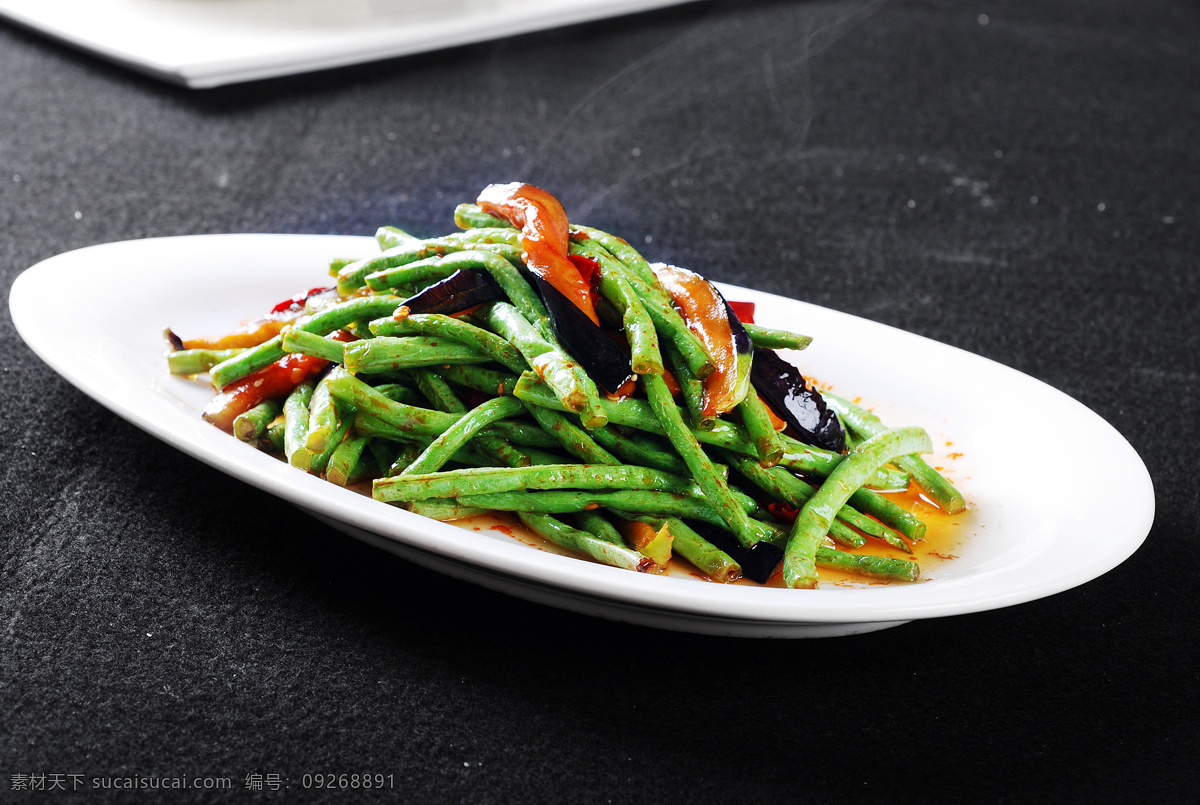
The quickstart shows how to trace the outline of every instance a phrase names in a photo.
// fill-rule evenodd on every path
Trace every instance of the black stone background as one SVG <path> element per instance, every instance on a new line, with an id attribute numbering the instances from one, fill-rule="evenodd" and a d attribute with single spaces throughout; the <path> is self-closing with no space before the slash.
<path id="1" fill-rule="evenodd" d="M 921 622 L 865 636 L 809 641 L 726 639 L 659 631 L 560 612 L 451 580 L 361 544 L 154 440 L 49 372 L 0 315 L 0 774 L 0 800 L 38 801 L 71 796 L 11 792 L 12 774 L 230 775 L 238 790 L 178 801 L 247 801 L 246 774 L 281 773 L 293 786 L 261 800 L 343 800 L 298 790 L 302 773 L 391 772 L 404 801 L 1005 801 L 1179 799 L 1196 784 L 1198 444 L 1200 440 L 1200 281 L 1196 277 L 1200 191 L 1200 8 L 1182 0 L 1072 2 L 901 0 L 885 4 L 710 2 L 340 70 L 204 91 L 165 86 L 0 22 L 0 293 L 26 267 L 67 249 L 140 237 L 245 231 L 369 234 L 389 222 L 426 236 L 450 229 L 450 210 L 491 181 L 526 180 L 555 191 L 576 218 L 624 235 L 656 256 L 708 275 L 874 319 L 976 352 L 1046 381 L 1097 411 L 1128 439 L 1147 463 L 1157 491 L 1157 519 L 1145 545 L 1117 570 L 1079 588 L 1007 610 Z M 1053 462 L 1054 422 L 1013 447 Z M 64 288 L 58 317 L 89 303 L 88 288 Z"/>

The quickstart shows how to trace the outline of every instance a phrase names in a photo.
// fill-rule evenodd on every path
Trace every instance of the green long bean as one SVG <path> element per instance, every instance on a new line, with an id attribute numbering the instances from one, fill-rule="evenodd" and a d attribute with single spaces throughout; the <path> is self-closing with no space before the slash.
<path id="1" fill-rule="evenodd" d="M 657 293 L 654 288 L 639 277 L 627 275 L 626 279 L 644 305 L 646 311 L 655 326 L 678 350 L 692 373 L 701 380 L 714 372 L 715 365 L 698 336 L 688 328 L 687 324 L 665 291 Z"/>
<path id="2" fill-rule="evenodd" d="M 636 375 L 662 374 L 664 368 L 658 341 L 657 331 L 647 310 L 623 276 L 620 264 L 605 250 L 598 245 L 585 241 L 570 244 L 570 253 L 587 257 L 597 262 L 600 269 L 599 289 L 604 298 L 608 300 L 622 317 L 622 324 L 630 349 L 632 370 Z"/>
<path id="3" fill-rule="evenodd" d="M 376 240 L 382 250 L 388 250 L 420 240 L 395 226 L 384 226 L 378 228 L 375 235 Z M 331 270 L 332 275 L 336 276 L 338 270 Z M 345 261 L 345 264 L 356 261 Z M 345 265 L 338 267 L 339 269 Z"/>
<path id="4" fill-rule="evenodd" d="M 768 328 L 751 323 L 742 322 L 743 326 L 749 336 L 754 347 L 761 348 L 804 350 L 811 344 L 812 337 L 784 330 Z"/>
<path id="5" fill-rule="evenodd" d="M 642 434 L 635 438 L 624 435 L 612 425 L 588 430 L 588 435 L 601 447 L 627 463 L 650 467 L 676 474 L 683 474 L 687 472 L 687 466 L 678 455 L 669 451 L 669 444 L 661 443 Z"/>
<path id="6" fill-rule="evenodd" d="M 702 488 L 707 499 L 737 539 L 748 549 L 766 536 L 754 523 L 735 499 L 727 483 L 714 468 L 712 463 L 684 422 L 678 408 L 674 402 L 664 380 L 660 376 L 648 375 L 643 380 L 650 404 L 656 417 L 666 432 L 667 437 L 688 467 L 697 484 Z"/>
<path id="7" fill-rule="evenodd" d="M 518 235 L 520 232 L 507 219 L 484 212 L 478 204 L 464 203 L 457 206 L 454 212 L 455 223 L 461 228 L 469 231 L 474 229 L 489 228 L 507 228 Z"/>
<path id="8" fill-rule="evenodd" d="M 649 264 L 640 253 L 623 239 L 590 227 L 574 226 L 572 230 L 574 242 L 582 244 L 592 241 L 613 256 L 625 270 L 627 280 L 643 303 L 654 324 L 663 334 L 666 339 L 672 342 L 684 357 L 694 375 L 702 379 L 708 376 L 715 369 L 712 361 L 698 336 L 689 329 L 682 316 L 674 306 L 670 295 L 658 280 Z"/>
<path id="9" fill-rule="evenodd" d="M 332 396 L 329 391 L 330 383 L 343 374 L 338 366 L 318 383 L 310 401 L 309 424 L 305 444 L 293 454 L 291 463 L 295 467 L 319 474 L 324 468 L 330 456 L 353 422 L 354 406 Z"/>
<path id="10" fill-rule="evenodd" d="M 966 502 L 960 492 L 943 476 L 917 455 L 902 455 L 896 457 L 894 463 L 910 474 L 912 478 L 939 507 L 952 515 L 966 510 Z M 825 401 L 832 407 L 849 427 L 864 437 L 872 437 L 886 430 L 886 426 L 874 414 L 859 406 L 834 394 L 824 393 Z"/>
<path id="11" fill-rule="evenodd" d="M 366 437 L 352 437 L 344 440 L 334 448 L 327 463 L 325 473 L 326 479 L 340 486 L 346 486 L 362 478 L 367 471 L 362 460 L 368 440 Z"/>
<path id="12" fill-rule="evenodd" d="M 512 371 L 519 373 L 529 368 L 522 355 L 512 344 L 491 332 L 475 326 L 466 321 L 449 316 L 437 314 L 412 314 L 402 317 L 392 317 L 373 321 L 368 325 L 373 336 L 411 336 L 415 335 L 450 338 L 503 365 Z"/>
<path id="13" fill-rule="evenodd" d="M 231 349 L 200 349 L 178 350 L 169 352 L 167 356 L 168 370 L 171 374 L 180 375 L 192 375 L 208 371 L 213 367 L 244 352 L 245 348 L 233 348 Z"/>
<path id="14" fill-rule="evenodd" d="M 459 420 L 462 415 L 441 412 L 393 401 L 353 375 L 343 374 L 329 381 L 328 388 L 331 394 L 354 406 L 357 410 L 379 420 L 409 438 L 418 437 L 435 438 Z"/>
<path id="15" fill-rule="evenodd" d="M 352 374 L 378 374 L 404 368 L 434 366 L 456 363 L 487 363 L 491 358 L 467 345 L 449 339 L 427 336 L 409 336 L 405 337 L 380 337 L 363 339 L 346 344 L 344 350 L 344 367 Z"/>
<path id="16" fill-rule="evenodd" d="M 547 340 L 514 306 L 501 302 L 489 305 L 483 314 L 486 322 L 491 329 L 504 337 L 520 351 L 536 375 L 543 380 L 566 410 L 582 415 L 584 425 L 590 428 L 606 424 L 607 417 L 596 386 L 578 363 L 553 342 Z"/>
<path id="17" fill-rule="evenodd" d="M 752 439 L 760 463 L 765 467 L 772 467 L 779 463 L 785 452 L 784 445 L 763 402 L 752 386 L 743 400 L 737 407 L 748 435 Z"/>
<path id="18" fill-rule="evenodd" d="M 276 400 L 268 400 L 252 408 L 235 418 L 233 424 L 234 435 L 241 441 L 251 442 L 261 438 L 269 426 L 281 412 L 281 405 Z"/>
<path id="19" fill-rule="evenodd" d="M 459 233 L 442 238 L 413 241 L 401 241 L 381 254 L 351 263 L 340 270 L 337 275 L 339 293 L 349 295 L 364 287 L 368 275 L 431 258 L 466 249 L 478 250 L 480 246 L 487 243 L 489 238 L 476 233 Z M 506 246 L 520 245 L 513 237 L 514 229 L 492 229 L 491 242 Z"/>
<path id="20" fill-rule="evenodd" d="M 593 464 L 620 464 L 619 460 L 597 443 L 588 432 L 577 426 L 564 415 L 557 411 L 525 402 L 526 409 L 544 431 L 552 435 L 559 443 L 563 449 L 583 462 Z"/>
<path id="21" fill-rule="evenodd" d="M 700 520 L 723 528 L 727 527 L 724 520 L 703 498 L 666 492 L 641 490 L 595 491 L 557 490 L 541 491 L 520 491 L 466 495 L 456 498 L 462 505 L 504 511 L 527 511 L 551 514 L 564 514 L 599 508 L 607 508 L 621 512 L 636 512 L 644 514 Z M 773 536 L 764 528 L 764 535 Z"/>
<path id="22" fill-rule="evenodd" d="M 765 468 L 751 458 L 726 452 L 724 456 L 736 470 L 779 501 L 799 509 L 815 494 L 816 489 L 801 479 L 781 468 Z M 893 547 L 911 553 L 911 549 L 899 534 L 883 523 L 872 519 L 848 505 L 844 505 L 838 511 L 835 520 L 830 524 L 829 536 L 837 542 L 850 547 L 861 547 L 866 541 L 850 527 L 884 541 Z"/>
<path id="23" fill-rule="evenodd" d="M 637 519 L 647 522 L 657 529 L 666 524 L 673 537 L 672 547 L 680 556 L 703 572 L 711 579 L 718 582 L 731 582 L 741 577 L 743 569 L 732 557 L 706 540 L 678 518 L 669 518 L 663 519 L 643 516 Z"/>
<path id="24" fill-rule="evenodd" d="M 302 319 L 292 326 L 303 331 L 323 336 L 343 328 L 358 320 L 368 321 L 391 314 L 402 300 L 388 296 L 374 296 L 353 299 L 326 307 L 309 317 Z M 282 345 L 282 335 L 277 335 L 260 345 L 249 349 L 211 368 L 209 372 L 216 388 L 222 388 L 278 360 L 286 355 Z"/>
<path id="25" fill-rule="evenodd" d="M 334 363 L 344 363 L 345 343 L 327 337 L 292 328 L 286 328 L 282 333 L 281 347 L 286 352 L 291 353 L 295 352 L 321 358 Z"/>
<path id="26" fill-rule="evenodd" d="M 518 375 L 474 365 L 449 365 L 439 367 L 438 372 L 445 380 L 468 389 L 492 396 L 500 396 L 511 395 L 519 379 Z"/>
<path id="27" fill-rule="evenodd" d="M 815 565 L 845 572 L 887 580 L 912 582 L 918 580 L 920 576 L 919 566 L 913 561 L 888 557 L 848 553 L 822 546 L 816 550 Z"/>
<path id="28" fill-rule="evenodd" d="M 628 547 L 626 542 L 620 533 L 604 514 L 597 510 L 587 510 L 570 515 L 573 522 L 578 528 L 606 542 L 624 547 Z"/>
<path id="29" fill-rule="evenodd" d="M 530 512 L 521 512 L 517 515 L 523 523 L 540 536 L 558 545 L 587 555 L 601 563 L 629 570 L 644 570 L 650 561 L 639 553 L 621 545 L 612 543 L 570 526 L 551 516 Z"/>
<path id="30" fill-rule="evenodd" d="M 468 408 L 457 396 L 446 381 L 436 372 L 428 369 L 420 368 L 409 372 L 421 392 L 436 409 L 452 413 L 466 414 Z M 474 444 L 481 453 L 501 465 L 512 467 L 528 466 L 530 461 L 529 457 L 509 444 L 503 437 L 494 432 L 481 432 L 474 435 Z M 501 425 L 499 420 L 492 425 Z M 504 423 L 512 425 L 517 423 Z"/>
<path id="31" fill-rule="evenodd" d="M 843 459 L 843 455 L 798 441 L 785 434 L 780 434 L 785 451 L 779 463 L 788 468 L 803 473 L 827 477 Z M 908 485 L 908 475 L 896 472 L 887 467 L 882 467 L 867 480 L 866 488 L 891 491 L 905 489 Z"/>
<path id="32" fill-rule="evenodd" d="M 416 487 L 412 477 L 427 473 L 435 473 L 462 447 L 477 433 L 491 423 L 523 412 L 523 405 L 513 398 L 501 397 L 485 402 L 463 415 L 450 427 L 436 438 L 422 454 L 399 476 L 395 479 L 403 488 Z M 376 486 L 376 499 L 384 499 Z M 449 497 L 453 495 L 427 495 L 427 497 Z"/>
<path id="33" fill-rule="evenodd" d="M 273 454 L 278 454 L 283 452 L 285 447 L 286 423 L 282 421 L 276 421 L 269 426 L 258 441 L 257 445 L 261 451 Z"/>
<path id="34" fill-rule="evenodd" d="M 306 444 L 310 411 L 309 406 L 316 384 L 315 380 L 306 380 L 298 385 L 285 399 L 283 413 L 285 418 L 284 453 L 289 463 L 295 466 L 294 454 Z"/>
<path id="35" fill-rule="evenodd" d="M 703 497 L 692 479 L 672 475 L 648 468 L 623 465 L 559 464 L 521 468 L 485 468 L 439 472 L 415 464 L 401 477 L 379 481 L 375 487 L 375 498 L 390 503 L 436 497 L 462 497 L 470 495 L 541 489 L 604 490 L 639 489 Z M 519 404 L 509 398 L 497 398 L 493 403 L 505 406 L 506 410 L 519 409 Z"/>
<path id="36" fill-rule="evenodd" d="M 666 362 L 678 383 L 691 426 L 699 430 L 710 430 L 717 425 L 718 418 L 704 413 L 703 398 L 703 383 L 696 377 L 687 363 L 674 344 L 668 342 L 663 349 Z"/>
<path id="37" fill-rule="evenodd" d="M 649 402 L 641 399 L 629 398 L 620 400 L 600 399 L 600 407 L 606 420 L 613 424 L 634 428 L 660 436 L 667 436 L 667 430 L 657 417 Z M 755 450 L 743 428 L 730 422 L 719 419 L 710 430 L 689 429 L 695 439 L 704 444 L 726 448 L 755 456 Z M 513 391 L 518 398 L 533 404 L 565 411 L 569 410 L 541 385 L 533 373 L 527 372 L 522 375 Z M 672 399 L 671 403 L 682 422 L 682 415 Z"/>
<path id="38" fill-rule="evenodd" d="M 826 534 L 836 514 L 850 497 L 877 468 L 899 456 L 930 451 L 932 447 L 928 434 L 919 428 L 902 428 L 877 434 L 853 449 L 802 508 L 790 532 L 784 555 L 783 570 L 784 582 L 790 587 L 815 587 L 817 582 L 815 560 L 820 541 Z"/>

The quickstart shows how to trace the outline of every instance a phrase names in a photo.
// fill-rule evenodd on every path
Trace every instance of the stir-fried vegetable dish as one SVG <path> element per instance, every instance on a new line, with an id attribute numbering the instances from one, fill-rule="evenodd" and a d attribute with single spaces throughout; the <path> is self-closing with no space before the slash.
<path id="1" fill-rule="evenodd" d="M 207 372 L 217 392 L 204 412 L 204 419 L 302 470 L 343 486 L 369 483 L 373 498 L 443 521 L 503 510 L 546 540 L 606 565 L 646 572 L 680 559 L 715 581 L 781 579 L 788 588 L 816 588 L 821 567 L 897 582 L 918 579 L 916 561 L 870 553 L 872 542 L 907 552 L 925 536 L 925 523 L 882 493 L 915 485 L 944 512 L 961 512 L 966 503 L 949 482 L 919 457 L 932 451 L 929 436 L 918 427 L 889 428 L 854 402 L 818 390 L 781 351 L 808 348 L 807 336 L 753 324 L 753 305 L 727 300 L 707 279 L 685 268 L 650 262 L 622 238 L 571 222 L 556 197 L 528 184 L 492 185 L 454 212 L 460 232 L 420 239 L 392 226 L 378 230 L 379 253 L 331 263 L 335 285 L 301 292 L 221 338 L 182 339 L 168 329 L 170 372 L 187 376 Z"/>

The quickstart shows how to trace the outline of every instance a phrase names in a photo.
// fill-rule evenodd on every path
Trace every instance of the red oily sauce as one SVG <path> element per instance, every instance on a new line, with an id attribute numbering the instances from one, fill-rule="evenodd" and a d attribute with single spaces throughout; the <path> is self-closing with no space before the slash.
<path id="1" fill-rule="evenodd" d="M 973 517 L 972 509 L 953 515 L 947 514 L 925 499 L 917 487 L 913 484 L 908 491 L 899 493 L 885 493 L 885 497 L 919 517 L 927 525 L 924 539 L 916 542 L 906 541 L 912 549 L 911 555 L 870 536 L 862 548 L 853 549 L 835 545 L 838 550 L 853 554 L 866 554 L 918 562 L 921 574 L 917 584 L 937 578 L 939 570 L 945 562 L 953 560 L 963 537 L 969 532 L 969 525 Z M 819 568 L 820 587 L 857 587 L 902 584 L 907 583 L 877 579 L 825 568 Z M 764 586 L 742 579 L 738 584 L 784 588 L 781 573 L 777 570 Z"/>
<path id="2" fill-rule="evenodd" d="M 927 526 L 924 540 L 909 543 L 913 551 L 910 555 L 869 536 L 863 548 L 849 549 L 839 545 L 834 547 L 849 553 L 858 553 L 916 561 L 921 569 L 920 583 L 937 578 L 939 569 L 944 563 L 953 559 L 973 517 L 972 509 L 952 516 L 946 514 L 924 498 L 914 484 L 907 492 L 885 494 L 889 499 L 918 516 Z M 584 561 L 590 560 L 544 539 L 523 526 L 513 514 L 497 512 L 447 522 L 465 529 L 478 532 L 499 532 L 509 539 L 548 553 L 574 557 Z M 907 582 L 881 580 L 819 567 L 820 587 L 858 587 L 903 584 Z M 652 571 L 663 575 L 715 583 L 689 563 L 674 556 L 665 568 Z M 765 585 L 746 579 L 741 579 L 732 583 L 744 586 L 785 588 L 778 569 Z"/>

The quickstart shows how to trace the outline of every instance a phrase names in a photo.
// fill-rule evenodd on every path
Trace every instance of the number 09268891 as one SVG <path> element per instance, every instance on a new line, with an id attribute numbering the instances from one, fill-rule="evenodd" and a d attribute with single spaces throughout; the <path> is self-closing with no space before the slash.
<path id="1" fill-rule="evenodd" d="M 346 773 L 339 774 L 333 773 L 307 773 L 301 776 L 301 783 L 304 789 L 394 789 L 394 774 Z"/>

